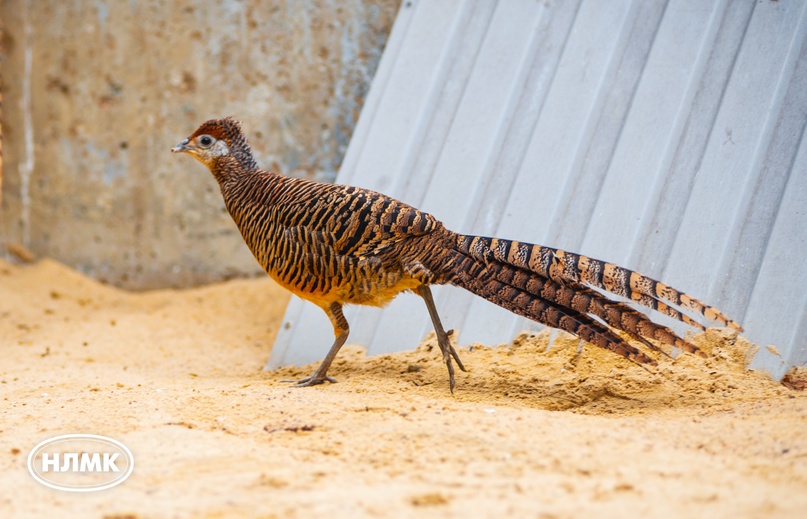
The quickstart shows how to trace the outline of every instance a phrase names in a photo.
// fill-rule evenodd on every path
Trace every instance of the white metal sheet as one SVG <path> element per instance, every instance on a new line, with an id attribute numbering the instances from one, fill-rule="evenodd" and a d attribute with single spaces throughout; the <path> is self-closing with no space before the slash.
<path id="1" fill-rule="evenodd" d="M 753 364 L 781 376 L 789 365 L 807 363 L 807 269 L 802 268 L 807 251 L 807 146 L 804 135 L 807 122 L 807 4 L 800 2 L 765 2 L 677 0 L 570 1 L 547 3 L 528 0 L 476 1 L 404 1 L 337 181 L 381 191 L 434 214 L 454 231 L 512 238 L 560 247 L 618 263 L 661 279 L 740 318 L 753 342 L 776 345 L 781 357 L 763 348 Z M 346 315 L 351 324 L 350 342 L 368 346 L 370 354 L 412 348 L 431 328 L 424 305 L 416 296 L 403 295 L 386 309 L 350 308 Z M 532 324 L 454 287 L 442 287 L 434 294 L 446 328 L 460 328 L 459 342 L 501 343 Z M 293 300 L 267 367 L 321 360 L 333 340 L 330 324 L 318 308 Z"/>

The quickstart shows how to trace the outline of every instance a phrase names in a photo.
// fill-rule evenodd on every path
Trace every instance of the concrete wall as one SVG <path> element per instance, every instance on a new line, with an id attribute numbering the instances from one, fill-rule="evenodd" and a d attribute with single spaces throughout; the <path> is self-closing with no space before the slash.
<path id="1" fill-rule="evenodd" d="M 39 256 L 51 256 L 102 280 L 128 288 L 182 286 L 260 272 L 224 208 L 217 186 L 207 170 L 188 157 L 172 155 L 169 149 L 207 119 L 230 114 L 242 119 L 260 164 L 292 175 L 331 180 L 339 167 L 398 8 L 398 0 L 362 0 L 178 1 L 136 0 L 122 1 L 4 0 L 0 12 L 3 22 L 4 159 L 3 204 L 0 216 L 0 255 L 5 243 L 23 245 Z"/>

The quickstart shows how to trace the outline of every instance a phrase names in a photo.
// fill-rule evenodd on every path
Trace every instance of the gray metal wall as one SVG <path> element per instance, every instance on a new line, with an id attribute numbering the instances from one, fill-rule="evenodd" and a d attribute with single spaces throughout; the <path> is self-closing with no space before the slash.
<path id="1" fill-rule="evenodd" d="M 730 0 L 499 1 L 421 1 L 404 1 L 337 180 L 385 192 L 434 214 L 453 230 L 552 245 L 618 263 L 665 281 L 720 308 L 746 326 L 746 337 L 761 345 L 776 345 L 781 357 L 763 348 L 753 363 L 781 377 L 788 365 L 807 363 L 807 146 L 803 135 L 807 118 L 807 1 Z M 352 330 L 349 342 L 369 346 L 370 354 L 413 348 L 430 329 L 425 307 L 416 296 L 401 296 L 386 309 L 354 308 L 347 314 Z M 460 329 L 459 342 L 501 343 L 533 324 L 451 286 L 435 295 L 446 326 Z M 321 310 L 295 299 L 286 313 L 287 328 L 279 335 L 268 366 L 315 361 L 323 357 L 334 337 Z"/>

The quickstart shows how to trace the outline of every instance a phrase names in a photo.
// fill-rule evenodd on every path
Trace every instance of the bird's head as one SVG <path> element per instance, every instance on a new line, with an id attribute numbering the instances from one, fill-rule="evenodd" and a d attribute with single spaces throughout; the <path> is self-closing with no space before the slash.
<path id="1" fill-rule="evenodd" d="M 202 124 L 198 129 L 171 150 L 175 153 L 188 153 L 210 169 L 214 174 L 233 159 L 246 169 L 256 168 L 257 166 L 252 156 L 251 150 L 242 131 L 240 122 L 232 117 L 209 120 Z"/>

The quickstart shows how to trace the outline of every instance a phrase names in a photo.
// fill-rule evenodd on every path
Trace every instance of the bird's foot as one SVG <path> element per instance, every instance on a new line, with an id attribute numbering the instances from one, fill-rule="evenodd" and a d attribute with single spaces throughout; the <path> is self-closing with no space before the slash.
<path id="1" fill-rule="evenodd" d="M 299 380 L 282 380 L 282 382 L 289 383 L 294 383 L 294 387 L 308 387 L 318 385 L 324 383 L 324 382 L 337 383 L 337 380 L 329 376 L 321 375 L 315 373 L 310 376 Z"/>
<path id="2" fill-rule="evenodd" d="M 456 361 L 458 367 L 463 371 L 467 371 L 460 359 L 455 349 L 450 342 L 450 337 L 454 331 L 453 329 L 441 334 L 438 333 L 438 344 L 441 350 L 443 356 L 443 360 L 446 364 L 449 376 L 450 390 L 452 394 L 455 386 L 454 371 L 452 360 Z"/>
<path id="3" fill-rule="evenodd" d="M 450 391 L 453 395 L 453 390 L 455 386 L 454 369 L 450 356 L 445 360 L 449 376 L 449 383 Z"/>
<path id="4" fill-rule="evenodd" d="M 455 331 L 452 329 L 447 331 L 443 337 L 438 337 L 438 343 L 442 352 L 444 361 L 448 362 L 452 357 L 462 371 L 467 371 L 459 357 L 457 352 L 450 342 L 450 338 Z"/>

